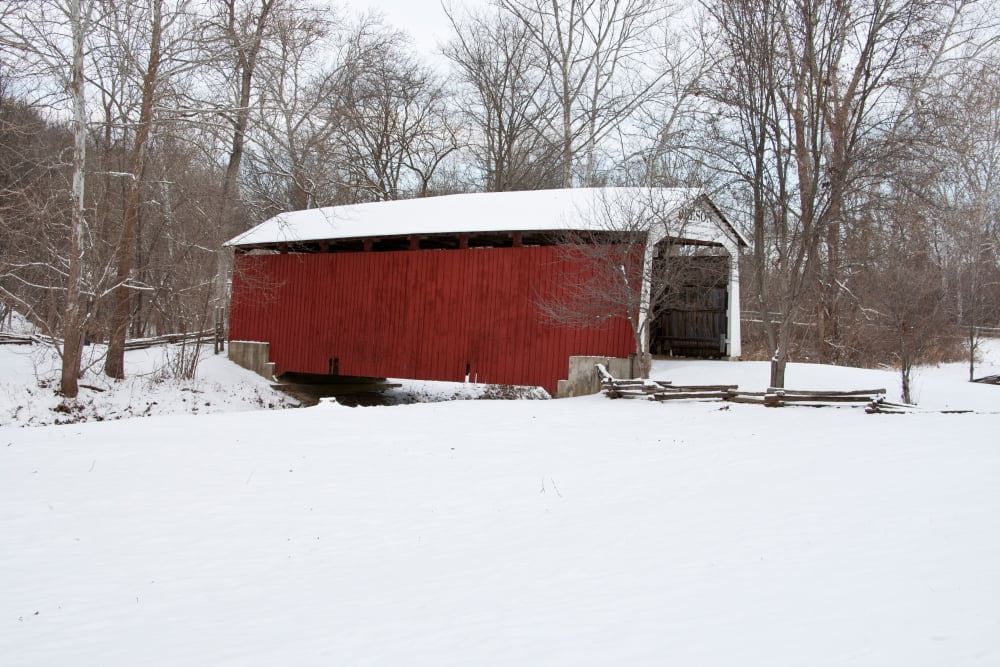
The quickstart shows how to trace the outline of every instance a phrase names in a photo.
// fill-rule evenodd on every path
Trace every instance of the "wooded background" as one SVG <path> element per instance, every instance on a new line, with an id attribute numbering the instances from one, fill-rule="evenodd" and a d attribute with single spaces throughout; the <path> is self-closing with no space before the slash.
<path id="1" fill-rule="evenodd" d="M 373 15 L 301 0 L 3 0 L 0 4 L 0 300 L 64 342 L 63 394 L 73 397 L 84 340 L 109 342 L 106 373 L 122 378 L 124 338 L 209 329 L 225 304 L 230 257 L 221 242 L 277 213 L 294 209 L 465 192 L 613 185 L 702 186 L 754 242 L 743 266 L 747 353 L 773 359 L 772 384 L 781 386 L 787 359 L 858 365 L 915 363 L 960 351 L 972 355 L 980 327 L 997 327 L 1000 316 L 1000 185 L 1000 12 L 992 0 L 717 0 L 693 7 L 656 0 L 499 0 L 483 11 L 447 10 L 453 30 L 433 65 L 418 53 L 405 32 Z"/>

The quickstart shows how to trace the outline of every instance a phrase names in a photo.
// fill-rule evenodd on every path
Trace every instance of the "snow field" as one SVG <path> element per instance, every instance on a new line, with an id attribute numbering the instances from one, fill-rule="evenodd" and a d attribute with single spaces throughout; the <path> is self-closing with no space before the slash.
<path id="1" fill-rule="evenodd" d="M 979 665 L 1000 661 L 1000 559 L 997 415 L 866 415 L 861 411 L 689 403 L 659 404 L 588 397 L 561 401 L 462 402 L 356 409 L 327 404 L 303 410 L 166 417 L 0 431 L 0 662 L 6 665 L 611 665 Z"/>

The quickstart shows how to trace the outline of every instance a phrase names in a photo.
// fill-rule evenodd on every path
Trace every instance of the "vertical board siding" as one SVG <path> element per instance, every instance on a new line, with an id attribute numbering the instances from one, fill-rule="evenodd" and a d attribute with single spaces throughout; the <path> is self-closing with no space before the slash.
<path id="1" fill-rule="evenodd" d="M 232 340 L 268 341 L 277 372 L 328 373 L 332 359 L 337 359 L 339 373 L 346 375 L 463 381 L 468 363 L 471 379 L 481 382 L 541 386 L 554 395 L 558 379 L 566 378 L 569 355 L 627 356 L 634 351 L 630 326 L 621 318 L 590 329 L 559 328 L 543 321 L 536 304 L 558 292 L 560 277 L 574 274 L 556 246 L 280 255 L 237 255 L 229 333 Z"/>

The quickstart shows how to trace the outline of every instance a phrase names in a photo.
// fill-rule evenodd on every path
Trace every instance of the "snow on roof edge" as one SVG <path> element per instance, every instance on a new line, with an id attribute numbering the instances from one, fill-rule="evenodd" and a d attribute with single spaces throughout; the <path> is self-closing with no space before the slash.
<path id="1" fill-rule="evenodd" d="M 726 225 L 744 245 L 747 239 L 729 222 L 700 188 L 634 188 L 589 188 L 447 195 L 436 197 L 378 202 L 312 209 L 282 213 L 227 241 L 224 246 L 237 247 L 338 239 L 433 234 L 469 233 L 512 231 L 537 231 L 597 228 L 595 217 L 586 215 L 598 203 L 610 200 L 631 202 L 650 195 L 663 196 L 675 209 L 704 197 Z"/>

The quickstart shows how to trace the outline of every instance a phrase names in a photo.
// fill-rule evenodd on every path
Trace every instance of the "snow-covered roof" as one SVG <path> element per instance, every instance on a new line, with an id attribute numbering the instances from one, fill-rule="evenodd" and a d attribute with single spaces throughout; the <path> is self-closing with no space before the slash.
<path id="1" fill-rule="evenodd" d="M 241 247 L 326 240 L 414 235 L 527 231 L 606 229 L 599 216 L 590 214 L 596 207 L 655 198 L 660 208 L 677 209 L 696 200 L 704 192 L 691 188 L 580 188 L 568 189 L 494 193 L 476 193 L 370 203 L 304 210 L 279 214 L 227 242 L 227 246 Z M 736 229 L 729 226 L 741 244 L 747 241 Z"/>

